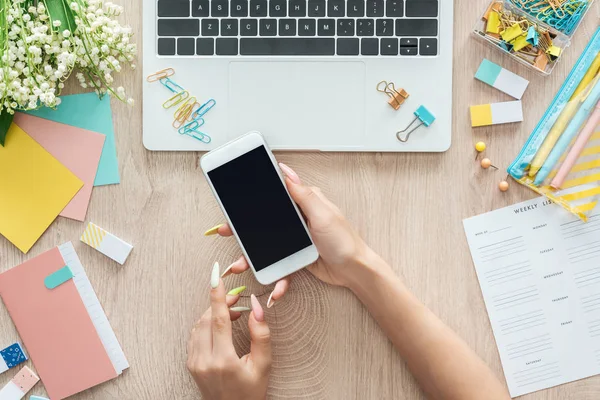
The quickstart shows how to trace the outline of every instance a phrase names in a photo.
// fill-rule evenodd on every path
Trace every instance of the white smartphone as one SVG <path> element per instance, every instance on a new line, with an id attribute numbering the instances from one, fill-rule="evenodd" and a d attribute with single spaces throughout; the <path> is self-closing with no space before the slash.
<path id="1" fill-rule="evenodd" d="M 295 272 L 316 261 L 319 255 L 297 206 L 291 198 L 285 185 L 283 177 L 276 160 L 261 134 L 257 132 L 250 132 L 204 155 L 200 161 L 201 167 L 218 202 L 244 254 L 258 281 L 263 284 L 269 284 Z"/>

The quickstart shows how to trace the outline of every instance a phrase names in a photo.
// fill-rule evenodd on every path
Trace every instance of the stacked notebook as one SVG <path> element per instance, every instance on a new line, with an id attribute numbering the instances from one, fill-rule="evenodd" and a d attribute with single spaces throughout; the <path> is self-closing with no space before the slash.
<path id="1" fill-rule="evenodd" d="M 129 365 L 71 242 L 69 242 L 5 272 L 0 275 L 0 295 L 22 339 L 24 345 L 51 399 L 60 400 L 119 376 Z"/>

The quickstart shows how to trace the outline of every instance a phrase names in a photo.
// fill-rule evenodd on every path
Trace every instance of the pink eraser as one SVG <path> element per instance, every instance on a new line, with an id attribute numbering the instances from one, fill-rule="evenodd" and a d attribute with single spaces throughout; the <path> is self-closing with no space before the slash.
<path id="1" fill-rule="evenodd" d="M 21 389 L 23 393 L 29 392 L 37 383 L 40 379 L 31 369 L 26 366 L 22 368 L 12 380 L 13 383 Z"/>

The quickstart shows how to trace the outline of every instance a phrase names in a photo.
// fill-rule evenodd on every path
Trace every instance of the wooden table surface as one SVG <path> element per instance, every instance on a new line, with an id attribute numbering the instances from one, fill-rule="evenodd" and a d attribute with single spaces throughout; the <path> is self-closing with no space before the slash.
<path id="1" fill-rule="evenodd" d="M 358 154 L 310 153 L 278 154 L 278 158 L 294 168 L 308 184 L 320 186 L 326 195 L 342 209 L 371 246 L 385 258 L 417 296 L 474 348 L 501 380 L 505 379 L 462 226 L 462 219 L 534 197 L 532 193 L 514 184 L 508 193 L 499 193 L 497 183 L 504 178 L 503 172 L 483 171 L 474 160 L 473 142 L 484 140 L 488 145 L 487 155 L 502 170 L 512 161 L 596 29 L 600 5 L 594 5 L 551 77 L 541 77 L 470 37 L 470 31 L 488 0 L 455 0 L 454 48 L 453 147 L 444 154 Z M 59 217 L 26 257 L 4 239 L 0 237 L 0 272 L 68 240 L 73 242 L 132 367 L 117 379 L 73 397 L 77 400 L 195 399 L 200 397 L 185 367 L 187 338 L 191 327 L 208 306 L 209 270 L 215 260 L 226 266 L 241 254 L 234 239 L 204 238 L 202 232 L 224 219 L 198 167 L 199 153 L 156 153 L 146 151 L 142 145 L 141 68 L 117 78 L 138 102 L 134 108 L 112 101 L 122 184 L 95 188 L 87 218 L 136 246 L 126 265 L 121 267 L 78 241 L 85 224 Z M 296 275 L 288 295 L 266 314 L 273 333 L 274 363 L 269 392 L 272 399 L 418 399 L 424 397 L 405 365 L 363 306 L 347 290 L 326 286 L 305 272 Z M 484 56 L 531 81 L 524 98 L 524 123 L 488 128 L 471 129 L 469 121 L 468 105 L 511 100 L 508 96 L 473 79 L 474 73 Z M 524 399 L 596 399 L 600 397 L 600 377 L 594 377 L 525 396 Z M 141 0 L 120 2 L 125 6 L 124 19 L 136 30 L 141 49 Z M 5 308 L 0 305 L 0 346 L 19 339 Z M 244 284 L 249 286 L 249 293 L 264 293 L 269 291 L 256 283 L 251 273 L 225 279 L 228 289 Z M 241 353 L 248 350 L 247 316 L 234 324 L 234 340 Z M 15 374 L 13 370 L 0 376 L 1 386 Z M 29 394 L 44 394 L 41 383 Z"/>

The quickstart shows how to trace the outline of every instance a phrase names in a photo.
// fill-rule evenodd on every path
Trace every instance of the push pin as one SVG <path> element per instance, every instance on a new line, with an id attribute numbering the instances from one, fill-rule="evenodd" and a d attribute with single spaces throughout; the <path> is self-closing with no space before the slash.
<path id="1" fill-rule="evenodd" d="M 415 118 L 406 128 L 396 133 L 396 137 L 400 142 L 405 143 L 409 140 L 411 134 L 422 125 L 429 127 L 435 120 L 435 116 L 424 106 L 422 105 L 414 112 Z M 420 122 L 417 126 L 413 128 L 409 131 L 412 126 L 418 119 Z M 408 132 L 404 139 L 400 135 L 407 131 Z"/>
<path id="2" fill-rule="evenodd" d="M 486 144 L 483 142 L 478 142 L 475 144 L 475 148 L 477 152 L 475 160 L 476 159 L 477 159 L 480 153 L 481 153 L 486 150 Z"/>
<path id="3" fill-rule="evenodd" d="M 380 81 L 377 85 L 376 90 L 385 94 L 389 97 L 388 103 L 397 111 L 405 101 L 409 96 L 409 95 L 404 89 L 400 88 L 398 92 L 395 87 L 393 82 Z"/>
<path id="4" fill-rule="evenodd" d="M 509 188 L 509 184 L 507 180 L 504 180 L 500 182 L 498 186 L 500 191 L 503 192 L 509 191 L 508 190 Z"/>
<path id="5" fill-rule="evenodd" d="M 498 170 L 498 167 L 494 166 L 489 158 L 485 158 L 483 159 L 482 159 L 480 164 L 483 169 L 488 169 L 491 167 L 497 170 Z"/>

